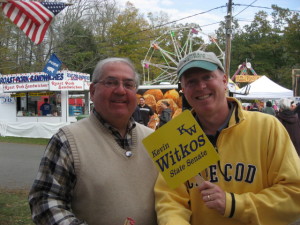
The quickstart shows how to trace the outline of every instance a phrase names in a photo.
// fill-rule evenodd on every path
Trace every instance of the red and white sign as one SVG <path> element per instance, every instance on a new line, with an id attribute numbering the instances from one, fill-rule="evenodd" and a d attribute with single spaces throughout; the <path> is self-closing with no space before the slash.
<path id="1" fill-rule="evenodd" d="M 50 91 L 54 91 L 69 90 L 69 91 L 76 90 L 84 90 L 84 82 L 82 81 L 74 81 L 70 80 L 60 81 L 50 80 L 49 83 Z"/>
<path id="2" fill-rule="evenodd" d="M 4 93 L 9 92 L 7 93 L 12 92 L 29 91 L 38 91 L 49 90 L 49 82 L 47 81 L 48 82 L 44 82 L 28 83 L 19 83 L 7 84 L 3 84 L 3 91 Z"/>
<path id="3" fill-rule="evenodd" d="M 90 88 L 90 86 L 91 82 L 87 81 L 85 81 L 84 84 L 84 90 L 89 90 Z"/>

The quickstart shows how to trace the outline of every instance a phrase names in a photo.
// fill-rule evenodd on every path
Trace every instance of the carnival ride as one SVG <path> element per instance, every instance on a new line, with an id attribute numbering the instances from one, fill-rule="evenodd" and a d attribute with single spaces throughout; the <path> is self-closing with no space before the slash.
<path id="1" fill-rule="evenodd" d="M 143 80 L 143 85 L 171 84 L 178 84 L 178 79 L 176 73 L 177 66 L 180 60 L 190 53 L 194 51 L 199 50 L 205 51 L 206 47 L 210 44 L 214 44 L 217 48 L 217 57 L 224 63 L 225 54 L 217 42 L 217 39 L 212 35 L 207 34 L 198 29 L 190 27 L 184 27 L 182 28 L 172 28 L 163 33 L 163 34 L 154 40 L 150 41 L 150 46 L 144 59 L 141 63 L 142 63 L 143 71 L 144 75 Z"/>

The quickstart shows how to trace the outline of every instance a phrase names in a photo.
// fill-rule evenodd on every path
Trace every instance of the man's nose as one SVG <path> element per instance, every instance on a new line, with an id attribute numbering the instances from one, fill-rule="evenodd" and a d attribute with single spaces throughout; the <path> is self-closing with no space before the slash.
<path id="1" fill-rule="evenodd" d="M 208 87 L 207 86 L 206 82 L 205 81 L 201 81 L 201 79 L 198 83 L 198 87 L 203 89 L 204 88 Z"/>
<path id="2" fill-rule="evenodd" d="M 121 80 L 115 88 L 115 91 L 124 92 L 126 92 L 126 87 L 125 89 L 124 84 Z"/>

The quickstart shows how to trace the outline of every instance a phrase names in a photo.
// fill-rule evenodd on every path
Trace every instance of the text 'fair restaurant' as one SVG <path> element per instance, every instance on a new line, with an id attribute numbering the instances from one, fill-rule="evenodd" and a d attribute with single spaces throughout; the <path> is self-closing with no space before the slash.
<path id="1" fill-rule="evenodd" d="M 0 75 L 0 136 L 40 137 L 49 138 L 61 127 L 72 122 L 77 121 L 76 117 L 85 114 L 89 114 L 90 110 L 89 92 L 90 78 L 89 74 L 65 70 L 57 72 L 53 77 L 43 72 L 15 74 Z M 43 106 L 44 102 L 47 105 Z"/>

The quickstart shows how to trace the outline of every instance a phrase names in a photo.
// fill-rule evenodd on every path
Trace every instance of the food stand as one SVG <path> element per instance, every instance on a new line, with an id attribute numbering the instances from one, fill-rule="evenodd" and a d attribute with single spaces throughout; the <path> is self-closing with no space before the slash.
<path id="1" fill-rule="evenodd" d="M 89 114 L 90 110 L 89 90 L 90 80 L 90 74 L 64 70 L 57 72 L 53 77 L 43 72 L 15 74 L 0 75 L 0 136 L 38 137 L 49 138 L 61 127 L 68 124 L 76 121 L 77 116 Z M 43 103 L 46 97 L 51 105 L 51 112 L 45 116 L 41 115 L 40 107 Z"/>

